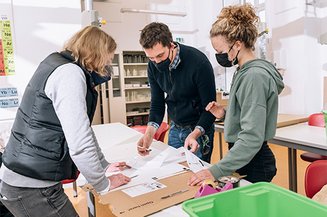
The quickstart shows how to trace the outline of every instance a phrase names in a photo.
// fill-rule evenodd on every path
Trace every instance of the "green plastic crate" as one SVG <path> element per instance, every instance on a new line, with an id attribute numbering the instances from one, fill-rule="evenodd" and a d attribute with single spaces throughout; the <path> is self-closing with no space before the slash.
<path id="1" fill-rule="evenodd" d="M 183 209 L 192 217 L 327 217 L 327 206 L 322 205 L 310 199 L 298 194 L 282 188 L 270 183 L 261 182 L 219 193 L 199 198 L 186 201 L 183 204 Z"/>

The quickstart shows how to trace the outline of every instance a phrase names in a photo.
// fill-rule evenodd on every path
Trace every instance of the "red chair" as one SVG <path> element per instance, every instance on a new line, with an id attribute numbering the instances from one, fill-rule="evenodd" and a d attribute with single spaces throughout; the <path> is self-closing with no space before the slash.
<path id="1" fill-rule="evenodd" d="M 77 187 L 76 180 L 78 178 L 74 179 L 70 179 L 62 180 L 61 183 L 63 184 L 67 184 L 72 183 L 73 185 L 73 197 L 77 197 L 78 195 L 77 191 Z M 77 176 L 78 177 L 80 172 L 78 170 L 77 172 Z"/>
<path id="2" fill-rule="evenodd" d="M 308 125 L 313 126 L 321 127 L 325 127 L 325 124 L 324 117 L 323 113 L 315 113 L 311 115 L 310 114 L 308 121 Z M 313 153 L 312 153 L 307 152 L 300 155 L 301 159 L 308 162 L 313 162 L 317 160 L 327 160 L 327 156 L 325 156 Z"/>
<path id="3" fill-rule="evenodd" d="M 155 139 L 158 141 L 164 142 L 165 135 L 168 130 L 169 130 L 169 126 L 166 122 L 162 122 L 159 128 L 156 132 L 154 136 L 154 140 Z M 138 125 L 130 127 L 144 134 L 146 130 L 147 126 L 148 125 Z"/>
<path id="4" fill-rule="evenodd" d="M 323 186 L 327 184 L 327 160 L 319 160 L 312 162 L 307 168 L 305 174 L 305 192 L 307 197 L 312 198 Z"/>

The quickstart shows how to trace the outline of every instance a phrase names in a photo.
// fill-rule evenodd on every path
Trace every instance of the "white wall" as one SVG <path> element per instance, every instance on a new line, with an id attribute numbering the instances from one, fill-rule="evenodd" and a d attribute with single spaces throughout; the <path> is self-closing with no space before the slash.
<path id="1" fill-rule="evenodd" d="M 140 30 L 149 23 L 154 21 L 163 22 L 168 25 L 173 35 L 174 41 L 177 38 L 183 39 L 183 43 L 198 48 L 208 56 L 213 66 L 218 82 L 225 84 L 223 80 L 225 77 L 223 68 L 218 65 L 215 59 L 215 53 L 211 45 L 209 34 L 212 24 L 218 15 L 223 1 L 217 0 L 204 0 L 200 1 L 188 0 L 140 0 L 136 1 L 128 0 L 105 0 L 94 2 L 94 9 L 99 11 L 100 16 L 107 20 L 109 24 L 102 26 L 106 31 L 114 37 L 118 44 L 117 52 L 124 50 L 140 50 L 142 49 L 138 42 Z M 120 8 L 146 9 L 160 11 L 184 12 L 188 15 L 184 17 L 161 15 L 155 15 L 128 13 L 120 13 Z"/>
<path id="2" fill-rule="evenodd" d="M 225 79 L 227 76 L 223 67 L 220 66 L 217 62 L 215 56 L 216 51 L 212 47 L 210 37 L 210 30 L 212 25 L 215 21 L 222 7 L 222 1 L 213 1 L 208 0 L 204 1 L 194 1 L 195 14 L 194 18 L 198 31 L 195 35 L 195 42 L 193 46 L 198 48 L 206 54 L 210 61 L 214 69 L 215 76 L 216 82 L 216 88 L 218 89 L 222 88 L 225 89 L 226 84 Z"/>
<path id="3" fill-rule="evenodd" d="M 322 77 L 327 75 L 327 62 L 326 64 L 327 45 L 320 45 L 317 41 L 317 37 L 322 33 L 327 31 L 326 4 L 321 4 L 315 9 L 311 6 L 305 6 L 305 0 L 266 0 L 267 22 L 270 29 L 270 40 L 272 48 L 271 54 L 273 60 L 277 63 L 277 67 L 285 68 L 284 80 L 286 87 L 280 97 L 280 113 L 303 114 L 308 114 L 322 110 Z M 118 53 L 122 50 L 140 50 L 142 49 L 138 42 L 140 30 L 148 23 L 154 21 L 164 22 L 168 24 L 173 33 L 173 37 L 184 38 L 184 43 L 198 48 L 208 56 L 215 70 L 217 88 L 229 89 L 230 82 L 234 69 L 227 70 L 226 78 L 224 73 L 224 69 L 217 64 L 214 55 L 214 51 L 211 46 L 209 36 L 209 32 L 212 24 L 221 10 L 222 5 L 222 1 L 217 0 L 194 1 L 190 0 L 105 0 L 94 2 L 94 9 L 99 11 L 99 14 L 109 22 L 103 28 L 115 38 L 118 44 Z M 179 17 L 160 15 L 153 15 L 126 13 L 120 13 L 121 8 L 149 9 L 167 11 L 179 11 L 186 12 L 187 16 L 183 17 Z M 240 2 L 236 0 L 227 2 L 230 4 Z"/>
<path id="4" fill-rule="evenodd" d="M 117 52 L 124 50 L 142 50 L 142 48 L 139 44 L 139 38 L 140 30 L 144 27 L 148 20 L 148 16 L 144 14 L 124 13 L 119 12 L 121 8 L 125 8 L 146 9 L 148 0 L 139 0 L 135 1 L 127 0 L 106 0 L 108 1 L 93 2 L 93 9 L 98 11 L 100 16 L 107 21 L 107 24 L 101 27 L 114 38 L 118 45 Z"/>
<path id="5" fill-rule="evenodd" d="M 1 87 L 17 87 L 20 99 L 27 84 L 27 83 L 38 65 L 48 54 L 55 51 L 59 51 L 66 40 L 81 27 L 81 4 L 79 0 L 55 0 L 0 0 L 0 12 L 5 15 L 7 14 L 11 14 L 12 21 L 11 23 L 13 34 L 16 76 L 0 76 L 0 83 Z M 14 118 L 15 114 L 14 112 L 8 112 L 5 117 L 0 116 L 0 120 Z"/>
<path id="6" fill-rule="evenodd" d="M 304 0 L 289 1 L 279 0 L 267 0 L 267 17 L 269 17 L 269 25 L 272 31 L 272 46 L 274 55 L 274 59 L 278 67 L 285 68 L 284 80 L 286 87 L 280 98 L 280 113 L 303 114 L 308 114 L 320 111 L 323 107 L 322 103 L 323 93 L 323 75 L 326 75 L 326 55 L 327 47 L 318 43 L 317 40 L 322 31 L 322 26 L 326 26 L 326 13 L 322 13 L 322 9 L 326 12 L 325 8 L 316 8 L 316 14 L 313 6 L 306 6 Z"/>
<path id="7" fill-rule="evenodd" d="M 185 44 L 194 44 L 194 35 L 198 30 L 194 24 L 194 4 L 192 0 L 139 0 L 135 1 L 131 0 L 106 0 L 102 1 L 93 1 L 94 10 L 98 11 L 100 16 L 104 18 L 108 23 L 102 27 L 116 40 L 118 47 L 117 52 L 124 50 L 142 50 L 142 48 L 139 44 L 140 31 L 148 24 L 155 21 L 166 23 L 169 27 L 175 40 L 176 37 L 183 38 Z M 164 15 L 159 15 L 136 13 L 120 13 L 121 8 L 143 9 L 148 10 L 178 12 L 185 12 L 188 14 L 184 17 Z M 211 0 L 204 0 L 209 2 Z"/>
<path id="8" fill-rule="evenodd" d="M 15 61 L 15 65 L 16 75 L 10 76 L 0 76 L 0 88 L 11 87 L 16 87 L 18 91 L 19 99 L 21 99 L 22 95 L 29 80 L 40 62 L 49 54 L 55 51 L 59 51 L 66 40 L 81 27 L 81 5 L 79 0 L 4 0 L 0 0 L 0 15 L 7 15 L 11 20 L 11 24 L 13 36 Z M 11 109 L 0 109 L 0 152 L 7 142 L 14 117 L 16 113 L 16 108 Z"/>

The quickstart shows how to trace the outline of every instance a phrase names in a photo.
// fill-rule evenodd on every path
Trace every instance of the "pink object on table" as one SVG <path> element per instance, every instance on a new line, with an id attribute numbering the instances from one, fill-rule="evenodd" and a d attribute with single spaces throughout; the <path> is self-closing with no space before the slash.
<path id="1" fill-rule="evenodd" d="M 194 198 L 196 198 L 208 195 L 225 191 L 231 189 L 233 189 L 233 184 L 229 182 L 227 182 L 222 188 L 219 187 L 215 188 L 214 188 L 210 185 L 206 185 L 208 184 L 202 185 L 199 189 L 197 193 L 196 193 Z"/>

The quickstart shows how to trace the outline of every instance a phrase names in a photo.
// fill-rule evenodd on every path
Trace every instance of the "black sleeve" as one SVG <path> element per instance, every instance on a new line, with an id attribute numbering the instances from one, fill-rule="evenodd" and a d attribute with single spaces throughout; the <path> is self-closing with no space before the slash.
<path id="1" fill-rule="evenodd" d="M 157 82 L 153 73 L 153 68 L 152 70 L 149 64 L 148 67 L 148 78 L 150 86 L 151 92 L 151 102 L 150 109 L 149 122 L 153 122 L 158 123 L 159 127 L 163 119 L 165 112 L 165 107 L 164 92 L 160 87 Z"/>
<path id="2" fill-rule="evenodd" d="M 210 113 L 210 112 L 205 111 L 205 107 L 207 106 L 209 102 L 216 101 L 216 95 L 215 80 L 214 76 L 213 69 L 210 62 L 207 60 L 198 66 L 197 72 L 195 77 L 196 81 L 197 88 L 199 93 L 203 111 L 201 115 L 197 124 L 199 126 L 203 127 L 206 132 L 210 129 L 215 120 L 215 116 Z"/>

